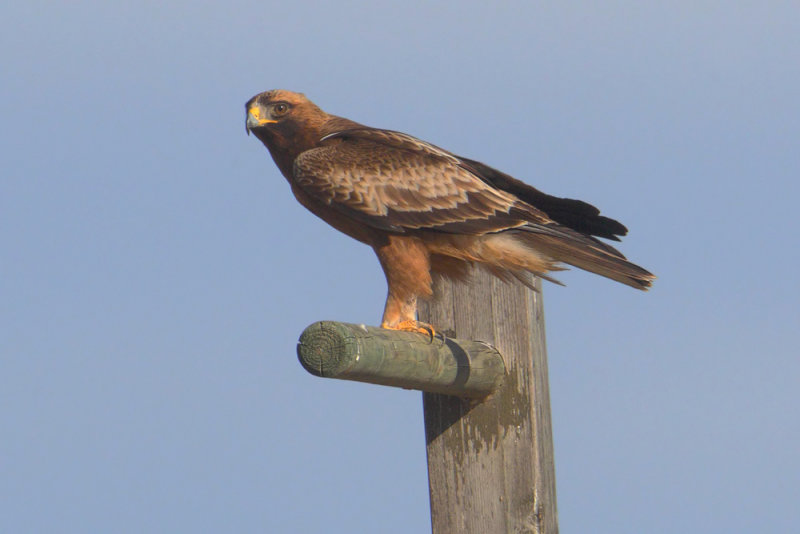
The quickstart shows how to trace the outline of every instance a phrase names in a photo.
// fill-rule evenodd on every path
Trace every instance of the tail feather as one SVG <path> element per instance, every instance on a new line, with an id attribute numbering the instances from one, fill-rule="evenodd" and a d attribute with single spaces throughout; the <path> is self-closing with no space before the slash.
<path id="1" fill-rule="evenodd" d="M 609 245 L 589 236 L 560 225 L 537 225 L 531 224 L 513 229 L 476 236 L 437 233 L 429 235 L 426 244 L 431 254 L 431 264 L 432 272 L 451 278 L 461 279 L 467 277 L 471 266 L 482 267 L 503 280 L 510 281 L 515 278 L 530 287 L 531 283 L 525 274 L 529 272 L 557 284 L 561 283 L 547 276 L 549 272 L 563 270 L 562 264 L 568 264 L 603 276 L 641 290 L 649 289 L 655 277 L 650 272 L 630 262 L 618 251 Z"/>
<path id="2" fill-rule="evenodd" d="M 560 236 L 532 231 L 517 232 L 518 238 L 522 240 L 525 245 L 540 253 L 547 255 L 556 261 L 568 264 L 622 283 L 640 290 L 646 290 L 651 286 L 655 276 L 644 268 L 630 262 L 618 251 L 612 247 L 593 238 L 571 231 Z"/>

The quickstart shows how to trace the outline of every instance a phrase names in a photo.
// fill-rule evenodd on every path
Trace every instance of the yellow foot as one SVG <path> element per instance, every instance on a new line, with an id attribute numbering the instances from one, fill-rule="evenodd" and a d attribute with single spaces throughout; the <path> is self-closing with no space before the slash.
<path id="1" fill-rule="evenodd" d="M 380 326 L 386 329 L 408 331 L 422 333 L 427 335 L 433 340 L 436 335 L 436 332 L 433 326 L 427 323 L 413 320 L 407 320 L 391 326 L 385 323 Z"/>

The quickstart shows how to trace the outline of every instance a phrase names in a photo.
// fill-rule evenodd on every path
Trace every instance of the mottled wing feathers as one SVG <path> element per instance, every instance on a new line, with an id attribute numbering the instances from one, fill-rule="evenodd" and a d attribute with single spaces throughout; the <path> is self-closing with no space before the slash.
<path id="1" fill-rule="evenodd" d="M 423 229 L 445 232 L 478 235 L 526 225 L 531 222 L 548 223 L 546 215 L 518 200 L 514 195 L 490 185 L 462 166 L 458 158 L 443 150 L 407 135 L 389 131 L 363 128 L 340 132 L 324 137 L 324 146 L 303 152 L 294 162 L 294 183 L 316 198 L 358 220 L 377 228 L 398 232 Z"/>
<path id="2" fill-rule="evenodd" d="M 295 160 L 294 173 L 296 183 L 312 195 L 361 222 L 380 229 L 398 232 L 421 229 L 477 235 L 514 228 L 583 242 L 618 257 L 623 256 L 613 248 L 589 236 L 596 236 L 616 240 L 628 231 L 621 223 L 601 215 L 596 207 L 581 201 L 550 196 L 504 173 L 477 161 L 461 157 L 405 133 L 359 126 L 334 132 L 323 137 L 324 146 L 304 152 Z"/>

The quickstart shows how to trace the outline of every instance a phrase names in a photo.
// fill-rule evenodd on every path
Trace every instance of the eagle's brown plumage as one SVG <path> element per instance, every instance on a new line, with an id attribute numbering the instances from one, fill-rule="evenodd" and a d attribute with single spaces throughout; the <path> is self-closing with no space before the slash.
<path id="1" fill-rule="evenodd" d="M 417 298 L 431 296 L 431 273 L 452 277 L 464 277 L 471 265 L 482 266 L 503 279 L 520 278 L 527 271 L 546 277 L 547 272 L 561 269 L 560 263 L 576 266 L 640 289 L 647 289 L 655 277 L 651 273 L 627 261 L 616 249 L 596 239 L 600 237 L 616 240 L 628 231 L 621 223 L 600 215 L 598 210 L 586 202 L 549 196 L 512 177 L 479 162 L 463 158 L 408 135 L 369 127 L 326 113 L 301 94 L 280 90 L 258 94 L 247 103 L 247 129 L 264 143 L 301 204 L 340 231 L 374 248 L 387 278 L 388 296 L 382 324 L 385 328 L 415 328 Z"/>

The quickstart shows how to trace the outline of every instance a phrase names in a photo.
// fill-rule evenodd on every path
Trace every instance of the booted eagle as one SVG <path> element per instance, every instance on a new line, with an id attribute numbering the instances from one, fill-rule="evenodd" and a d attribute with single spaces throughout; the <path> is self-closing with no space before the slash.
<path id="1" fill-rule="evenodd" d="M 546 272 L 562 270 L 565 263 L 609 278 L 638 289 L 647 290 L 655 276 L 627 260 L 620 252 L 596 238 L 616 240 L 628 232 L 621 222 L 602 216 L 597 208 L 582 201 L 551 196 L 485 164 L 459 156 L 404 133 L 369 127 L 325 112 L 300 93 L 274 89 L 255 96 L 246 103 L 246 126 L 267 148 L 301 204 L 336 229 L 374 248 L 388 282 L 388 295 L 382 320 L 383 328 L 432 332 L 431 326 L 416 322 L 417 299 L 432 296 L 432 274 L 461 279 L 468 276 L 471 266 L 483 267 L 506 281 L 516 277 L 527 284 L 526 271 L 547 279 Z"/>

